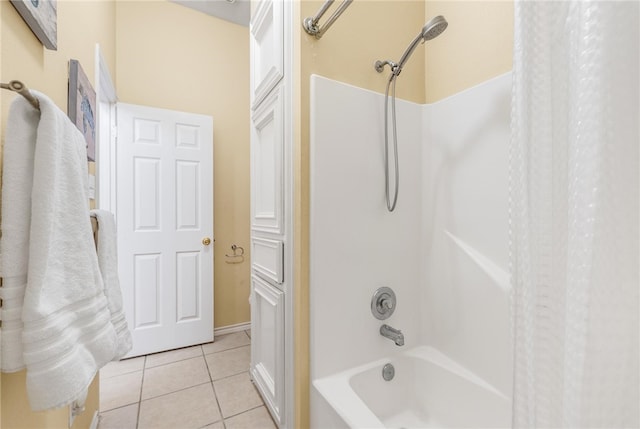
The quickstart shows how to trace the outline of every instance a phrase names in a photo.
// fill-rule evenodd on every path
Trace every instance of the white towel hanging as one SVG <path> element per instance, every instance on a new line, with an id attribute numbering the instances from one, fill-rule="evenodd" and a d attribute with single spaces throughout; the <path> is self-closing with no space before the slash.
<path id="1" fill-rule="evenodd" d="M 24 300 L 5 301 L 3 312 L 2 363 L 3 370 L 15 371 L 23 365 L 27 367 L 27 390 L 31 407 L 35 411 L 65 406 L 81 395 L 91 382 L 99 369 L 113 358 L 118 343 L 104 291 L 89 219 L 86 148 L 83 136 L 50 99 L 42 94 L 32 91 L 40 103 L 40 114 L 23 98 L 15 98 L 10 109 L 6 135 L 3 173 L 1 261 L 0 268 L 2 276 L 17 278 L 26 275 L 27 282 L 11 288 L 11 294 L 24 293 Z M 17 316 L 21 312 L 22 326 Z M 11 329 L 7 339 L 7 324 Z M 3 296 L 8 291 L 3 287 Z"/>

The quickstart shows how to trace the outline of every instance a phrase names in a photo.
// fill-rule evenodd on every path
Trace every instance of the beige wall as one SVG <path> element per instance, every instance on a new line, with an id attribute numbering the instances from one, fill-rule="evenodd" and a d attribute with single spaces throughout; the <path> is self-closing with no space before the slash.
<path id="1" fill-rule="evenodd" d="M 301 70 L 303 78 L 300 84 L 308 86 L 308 81 L 305 77 L 316 74 L 378 92 L 384 92 L 389 73 L 388 67 L 381 73 L 377 73 L 373 66 L 375 61 L 389 59 L 397 62 L 405 49 L 420 31 L 424 23 L 424 3 L 420 1 L 391 0 L 393 1 L 354 1 L 324 36 L 319 41 L 302 31 L 300 51 Z M 396 87 L 397 97 L 417 102 L 424 102 L 424 49 L 418 48 L 413 54 L 404 69 Z M 301 4 L 302 18 L 314 15 L 324 2 L 320 1 L 303 1 Z M 335 6 L 320 20 L 321 25 L 333 11 Z M 307 96 L 309 92 L 302 92 L 302 97 Z"/>
<path id="2" fill-rule="evenodd" d="M 429 1 L 425 2 L 425 21 L 436 15 L 444 15 L 449 23 L 447 30 L 430 44 L 426 50 L 425 75 L 426 101 L 430 103 L 454 94 L 511 70 L 512 66 L 513 30 L 513 1 L 461 1 L 457 0 Z"/>
<path id="3" fill-rule="evenodd" d="M 94 51 L 96 43 L 100 43 L 104 56 L 109 64 L 115 64 L 115 40 L 114 29 L 115 7 L 112 2 L 103 1 L 81 2 L 58 2 L 58 51 L 51 51 L 44 49 L 8 1 L 1 1 L 0 6 L 0 81 L 5 82 L 15 78 L 21 80 L 31 88 L 39 90 L 49 95 L 64 112 L 67 108 L 68 59 L 73 58 L 79 60 L 90 80 L 94 81 Z M 1 374 L 0 428 L 66 428 L 68 423 L 68 408 L 63 408 L 55 411 L 34 413 L 30 411 L 27 401 L 25 386 L 25 373 Z M 74 428 L 87 428 L 98 406 L 98 378 L 90 387 L 86 410 L 74 423 Z M 0 94 L 0 134 L 4 142 L 4 127 L 6 123 L 9 105 L 15 95 L 3 90 Z"/>
<path id="4" fill-rule="evenodd" d="M 214 119 L 214 176 L 215 298 L 215 327 L 221 327 L 250 321 L 250 310 L 248 299 L 250 291 L 249 270 L 249 53 L 248 28 L 224 21 L 167 1 L 119 1 L 117 5 L 116 34 L 116 84 L 120 101 L 130 103 L 209 115 Z M 245 261 L 240 264 L 227 264 L 224 256 L 234 243 L 245 248 Z"/>

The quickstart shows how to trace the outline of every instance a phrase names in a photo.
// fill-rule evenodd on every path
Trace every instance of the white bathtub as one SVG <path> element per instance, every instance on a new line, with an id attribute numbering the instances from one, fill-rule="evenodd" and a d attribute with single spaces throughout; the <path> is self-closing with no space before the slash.
<path id="1" fill-rule="evenodd" d="M 422 346 L 408 350 L 396 357 L 376 361 L 313 381 L 313 386 L 348 428 L 507 428 L 511 426 L 511 403 L 508 397 L 478 377 L 432 347 Z M 395 377 L 390 381 L 385 381 L 382 376 L 382 367 L 389 362 L 395 367 Z"/>

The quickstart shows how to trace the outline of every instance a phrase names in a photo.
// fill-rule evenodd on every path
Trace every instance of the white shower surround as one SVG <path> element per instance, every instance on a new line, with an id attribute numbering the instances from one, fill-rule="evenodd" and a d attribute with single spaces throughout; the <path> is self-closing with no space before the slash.
<path id="1" fill-rule="evenodd" d="M 434 104 L 423 105 L 397 100 L 400 191 L 396 212 L 387 212 L 384 199 L 384 95 L 316 76 L 311 77 L 311 183 L 310 244 L 311 380 L 314 381 L 421 346 L 432 346 L 510 398 L 512 367 L 509 310 L 509 281 L 507 271 L 507 153 L 510 131 L 511 76 L 510 72 Z M 398 347 L 378 334 L 381 323 L 370 314 L 370 298 L 381 285 L 393 288 L 399 301 L 395 314 L 385 322 L 405 333 L 405 347 Z M 340 422 L 313 386 L 311 395 L 311 422 L 314 427 Z"/>

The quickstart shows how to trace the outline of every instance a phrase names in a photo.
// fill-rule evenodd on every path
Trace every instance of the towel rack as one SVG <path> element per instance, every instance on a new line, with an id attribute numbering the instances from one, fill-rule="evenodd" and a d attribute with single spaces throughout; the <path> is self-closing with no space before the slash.
<path id="1" fill-rule="evenodd" d="M 15 92 L 21 95 L 26 98 L 33 107 L 37 110 L 39 110 L 39 102 L 37 98 L 31 93 L 25 84 L 20 81 L 16 80 L 11 80 L 8 84 L 0 83 L 0 88 L 10 90 Z"/>
<path id="2" fill-rule="evenodd" d="M 316 39 L 320 39 L 323 35 L 344 11 L 351 4 L 353 0 L 343 0 L 334 13 L 329 18 L 322 28 L 318 26 L 318 22 L 321 18 L 324 15 L 335 0 L 327 0 L 325 2 L 315 16 L 304 19 L 303 23 L 303 27 L 308 34 L 313 35 Z"/>

